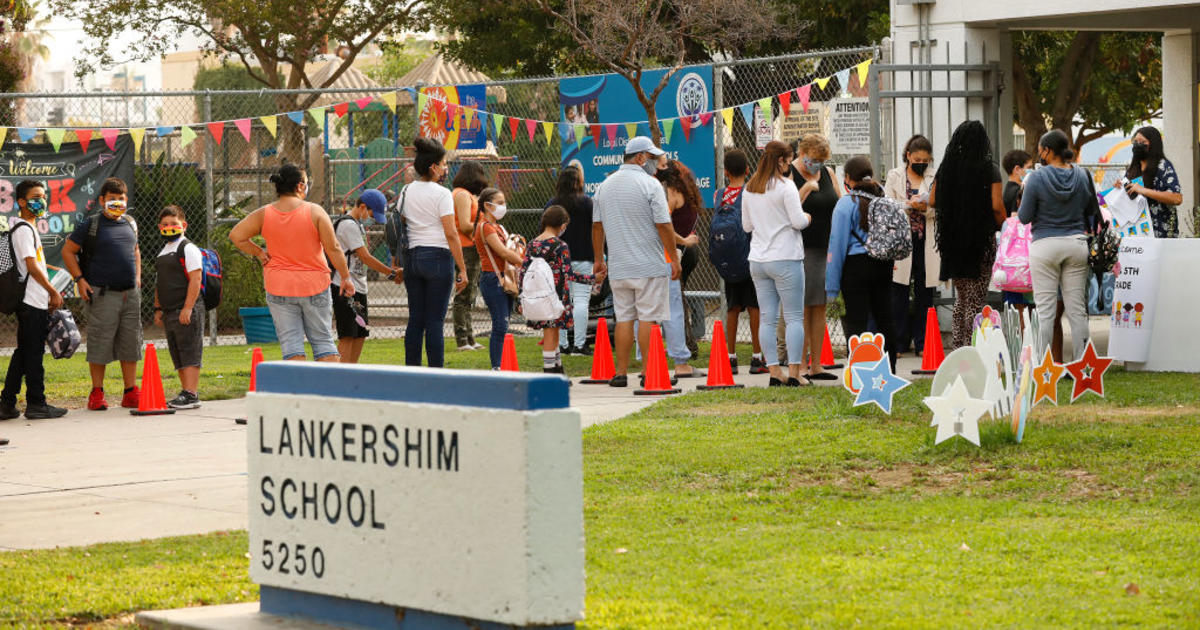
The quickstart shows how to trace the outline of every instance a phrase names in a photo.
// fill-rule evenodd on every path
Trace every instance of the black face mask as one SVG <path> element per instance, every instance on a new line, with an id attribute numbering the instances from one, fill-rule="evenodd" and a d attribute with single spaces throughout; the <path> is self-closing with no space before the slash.
<path id="1" fill-rule="evenodd" d="M 929 163 L 914 163 L 909 165 L 912 171 L 918 175 L 923 177 L 926 171 L 929 166 Z"/>
<path id="2" fill-rule="evenodd" d="M 1133 158 L 1140 160 L 1144 159 L 1148 156 L 1149 150 L 1148 144 L 1140 143 L 1133 143 L 1131 149 Z"/>

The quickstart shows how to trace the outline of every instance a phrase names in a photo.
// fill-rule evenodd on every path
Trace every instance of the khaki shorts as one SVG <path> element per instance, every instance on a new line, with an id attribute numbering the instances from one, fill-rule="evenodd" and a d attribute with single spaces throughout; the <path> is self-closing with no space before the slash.
<path id="1" fill-rule="evenodd" d="M 124 291 L 96 290 L 89 304 L 88 310 L 86 359 L 89 364 L 105 365 L 114 361 L 137 362 L 142 359 L 141 293 L 138 287 Z"/>
<path id="2" fill-rule="evenodd" d="M 616 322 L 632 321 L 661 322 L 670 319 L 669 279 L 665 276 L 659 277 L 610 280 Z"/>

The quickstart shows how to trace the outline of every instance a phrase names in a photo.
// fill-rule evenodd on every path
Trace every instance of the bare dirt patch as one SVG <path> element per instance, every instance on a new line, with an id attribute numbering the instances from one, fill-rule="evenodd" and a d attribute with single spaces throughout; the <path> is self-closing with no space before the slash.
<path id="1" fill-rule="evenodd" d="M 1183 405 L 1123 407 L 1083 405 L 1063 405 L 1061 400 L 1059 408 L 1046 404 L 1035 409 L 1029 418 L 1031 423 L 1045 424 L 1096 423 L 1101 422 L 1125 424 L 1164 418 L 1187 417 L 1200 417 L 1200 407 Z"/>

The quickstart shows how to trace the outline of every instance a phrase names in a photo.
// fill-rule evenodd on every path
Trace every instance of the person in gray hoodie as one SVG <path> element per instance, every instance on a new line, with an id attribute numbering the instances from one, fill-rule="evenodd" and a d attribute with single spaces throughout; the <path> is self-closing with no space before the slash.
<path id="1" fill-rule="evenodd" d="M 1080 357 L 1089 336 L 1086 302 L 1086 295 L 1089 271 L 1087 233 L 1096 196 L 1087 171 L 1071 163 L 1074 153 L 1065 132 L 1055 129 L 1044 134 L 1039 141 L 1038 156 L 1044 167 L 1029 174 L 1017 215 L 1022 223 L 1031 225 L 1032 237 L 1029 255 L 1035 302 L 1040 325 L 1037 352 L 1040 357 L 1051 341 L 1056 317 L 1057 295 L 1060 289 L 1073 340 L 1072 351 L 1074 358 Z"/>

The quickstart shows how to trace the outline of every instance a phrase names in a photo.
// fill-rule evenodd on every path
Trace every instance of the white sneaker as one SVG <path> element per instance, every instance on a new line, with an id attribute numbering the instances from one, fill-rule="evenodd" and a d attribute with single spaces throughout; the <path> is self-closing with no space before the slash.
<path id="1" fill-rule="evenodd" d="M 461 352 L 470 351 L 478 350 L 478 346 L 472 345 L 457 345 L 457 351 Z"/>
<path id="2" fill-rule="evenodd" d="M 478 343 L 475 343 L 472 347 L 473 350 L 482 350 L 486 347 Z"/>

